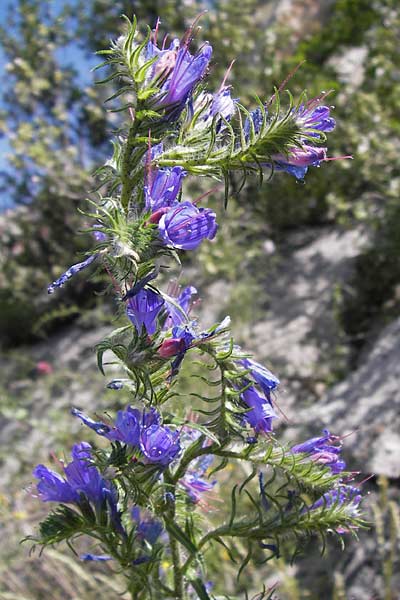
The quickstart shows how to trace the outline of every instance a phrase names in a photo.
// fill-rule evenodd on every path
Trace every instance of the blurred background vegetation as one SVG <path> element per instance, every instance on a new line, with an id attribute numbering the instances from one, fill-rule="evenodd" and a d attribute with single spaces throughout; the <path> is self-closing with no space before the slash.
<path id="1" fill-rule="evenodd" d="M 0 501 L 5 531 L 11 540 L 0 576 L 0 598 L 119 598 L 117 588 L 106 588 L 104 570 L 95 573 L 54 552 L 48 561 L 26 562 L 27 549 L 13 543 L 29 531 L 40 509 L 22 488 L 29 483 L 31 461 L 71 443 L 80 432 L 76 424 L 66 425 L 68 409 L 78 393 L 80 405 L 98 411 L 117 403 L 113 395 L 99 396 L 103 384 L 94 371 L 94 359 L 90 349 L 101 336 L 101 328 L 113 320 L 112 300 L 100 294 L 105 285 L 101 275 L 77 277 L 60 293 L 49 297 L 45 289 L 90 243 L 81 213 L 93 192 L 92 171 L 110 155 L 110 136 L 117 123 L 102 103 L 108 91 L 94 86 L 95 76 L 89 70 L 98 62 L 93 52 L 106 47 L 122 30 L 121 14 L 137 15 L 142 25 L 162 19 L 162 28 L 179 36 L 199 12 L 207 9 L 197 41 L 208 39 L 214 48 L 209 87 L 218 87 L 231 61 L 236 60 L 228 79 L 243 104 L 252 105 L 254 93 L 267 100 L 279 84 L 302 63 L 288 85 L 294 95 L 306 87 L 310 97 L 332 89 L 327 101 L 333 105 L 338 127 L 329 139 L 329 156 L 353 155 L 354 159 L 332 162 L 309 171 L 305 185 L 286 175 L 275 176 L 261 187 L 250 179 L 238 196 L 231 197 L 227 214 L 223 214 L 218 191 L 207 200 L 220 213 L 221 233 L 212 244 L 204 244 L 195 258 L 186 261 L 183 281 L 193 275 L 204 299 L 201 311 L 212 321 L 229 312 L 234 320 L 234 331 L 242 342 L 248 342 L 249 330 L 270 308 L 270 281 L 281 277 L 293 250 L 323 231 L 358 231 L 364 242 L 356 249 L 350 276 L 332 287 L 334 321 L 338 336 L 322 389 L 339 380 L 356 367 L 363 353 L 387 324 L 399 317 L 400 295 L 400 118 L 400 13 L 396 0 L 240 0 L 140 0 L 10 0 L 1 4 L 0 60 L 3 67 L 0 123 L 2 159 L 0 165 L 1 213 L 0 218 L 0 334 L 2 355 L 0 401 L 0 417 L 5 423 L 0 439 L 0 456 L 4 469 Z M 258 591 L 263 583 L 281 581 L 275 597 L 292 600 L 307 598 L 347 598 L 347 588 L 338 566 L 336 573 L 313 556 L 305 575 L 283 560 L 252 571 L 236 590 Z M 375 545 L 375 572 L 382 574 L 376 597 L 391 600 L 398 598 L 391 576 L 399 562 L 399 508 L 391 499 L 397 489 L 383 479 L 372 490 L 377 531 L 368 532 Z M 212 575 L 218 589 L 232 588 L 235 572 L 222 555 L 217 559 L 227 565 L 223 577 L 219 566 Z M 190 194 L 207 191 L 189 182 Z M 56 574 L 66 566 L 61 580 Z"/>

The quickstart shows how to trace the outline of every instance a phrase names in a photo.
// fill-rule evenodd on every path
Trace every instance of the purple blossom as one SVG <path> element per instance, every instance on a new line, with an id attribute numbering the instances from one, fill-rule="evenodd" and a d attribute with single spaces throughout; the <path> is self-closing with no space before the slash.
<path id="1" fill-rule="evenodd" d="M 156 268 L 155 270 L 149 273 L 144 277 L 135 283 L 129 290 L 122 299 L 124 301 L 137 295 L 139 291 L 143 289 L 148 283 L 156 278 L 160 269 Z"/>
<path id="2" fill-rule="evenodd" d="M 278 378 L 274 375 L 265 367 L 252 359 L 245 358 L 239 362 L 249 371 L 249 375 L 261 388 L 263 392 L 270 402 L 270 393 L 277 388 L 280 382 Z"/>
<path id="3" fill-rule="evenodd" d="M 91 561 L 102 562 L 106 561 L 113 560 L 111 556 L 109 555 L 96 555 L 89 553 L 84 553 L 86 554 L 82 554 L 78 557 L 83 561 Z"/>
<path id="4" fill-rule="evenodd" d="M 178 326 L 188 321 L 188 314 L 192 300 L 193 295 L 197 294 L 197 289 L 193 286 L 186 286 L 176 298 L 165 299 L 165 303 L 168 311 L 168 315 L 164 324 L 163 329 L 165 330 L 175 326 Z"/>
<path id="5" fill-rule="evenodd" d="M 230 87 L 226 86 L 221 88 L 220 90 L 212 95 L 212 101 L 210 109 L 210 115 L 213 117 L 217 115 L 220 115 L 225 118 L 228 122 L 234 114 L 236 110 L 236 102 L 232 99 Z"/>
<path id="6" fill-rule="evenodd" d="M 342 444 L 333 445 L 339 441 L 338 437 L 331 434 L 328 430 L 323 430 L 323 436 L 312 438 L 300 444 L 293 446 L 291 450 L 294 453 L 302 453 L 309 454 L 311 459 L 330 468 L 333 474 L 337 474 L 344 470 L 347 464 L 341 459 L 340 455 Z"/>
<path id="7" fill-rule="evenodd" d="M 177 106 L 182 107 L 197 84 L 201 80 L 205 73 L 212 55 L 212 47 L 206 42 L 196 55 L 191 55 L 185 41 L 174 40 L 168 50 L 160 50 L 150 41 L 147 47 L 147 59 L 157 56 L 158 58 L 152 66 L 151 74 L 153 79 L 152 83 L 157 85 L 160 81 L 161 84 L 159 93 L 153 99 L 153 104 L 154 108 L 169 108 Z"/>
<path id="8" fill-rule="evenodd" d="M 154 463 L 166 466 L 178 455 L 181 449 L 179 441 L 179 431 L 173 432 L 167 427 L 156 424 L 141 429 L 140 442 L 140 448 L 145 457 L 150 463 Z"/>
<path id="9" fill-rule="evenodd" d="M 162 209 L 173 206 L 176 201 L 182 185 L 182 179 L 187 175 L 182 167 L 176 166 L 177 167 L 159 169 L 150 171 L 146 185 L 144 186 L 145 202 L 145 207 L 153 213 Z"/>
<path id="10" fill-rule="evenodd" d="M 164 305 L 164 301 L 161 295 L 150 289 L 141 289 L 140 291 L 128 300 L 126 311 L 128 317 L 134 325 L 139 333 L 142 333 L 143 326 L 149 335 L 154 334 L 157 328 L 157 318 Z"/>
<path id="11" fill-rule="evenodd" d="M 250 114 L 251 121 L 248 119 L 247 117 L 244 126 L 244 132 L 246 140 L 249 141 L 250 137 L 251 127 L 251 122 L 252 121 L 253 126 L 255 134 L 257 134 L 260 132 L 264 117 L 262 112 L 259 107 L 254 110 L 250 112 Z"/>
<path id="12" fill-rule="evenodd" d="M 77 503 L 79 500 L 79 496 L 76 490 L 72 487 L 70 483 L 57 473 L 47 468 L 46 466 L 39 464 L 33 471 L 34 476 L 38 479 L 37 490 L 40 497 L 44 502 L 52 501 L 66 503 Z"/>
<path id="13" fill-rule="evenodd" d="M 345 509 L 349 516 L 354 518 L 358 516 L 358 511 L 359 505 L 362 499 L 362 496 L 359 488 L 347 485 L 341 485 L 327 492 L 320 498 L 310 506 L 307 510 L 325 509 L 336 505 Z M 339 532 L 346 532 L 342 528 Z"/>
<path id="14" fill-rule="evenodd" d="M 330 116 L 330 107 L 326 106 L 317 106 L 315 100 L 312 100 L 305 105 L 301 105 L 296 112 L 295 117 L 297 123 L 304 131 L 308 135 L 318 137 L 318 132 L 322 132 L 327 133 L 333 131 L 336 125 L 336 121 Z M 315 131 L 308 131 L 310 130 L 317 130 Z"/>
<path id="15" fill-rule="evenodd" d="M 219 131 L 224 128 L 224 119 L 229 122 L 236 110 L 236 101 L 231 96 L 230 87 L 224 86 L 217 92 L 213 94 L 202 92 L 197 96 L 193 103 L 189 103 L 189 120 L 192 119 L 195 113 L 201 113 L 195 124 L 196 128 L 205 128 L 211 125 L 214 117 L 219 116 L 216 120 L 216 130 Z"/>
<path id="16" fill-rule="evenodd" d="M 197 248 L 203 239 L 214 239 L 217 230 L 216 217 L 215 212 L 207 208 L 198 208 L 188 200 L 180 203 L 162 216 L 159 222 L 159 231 L 161 239 L 165 245 L 184 250 L 191 250 Z"/>
<path id="17" fill-rule="evenodd" d="M 327 157 L 326 154 L 327 148 L 316 147 L 303 144 L 302 148 L 291 148 L 289 155 L 277 154 L 272 156 L 274 163 L 274 168 L 277 170 L 284 171 L 296 177 L 296 179 L 303 179 L 308 170 L 308 166 L 320 166 L 321 162 L 325 161 Z"/>
<path id="18" fill-rule="evenodd" d="M 269 401 L 258 393 L 254 387 L 250 387 L 241 394 L 241 398 L 250 409 L 243 416 L 244 420 L 248 422 L 255 431 L 257 433 L 263 432 L 268 433 L 272 431 L 272 419 L 277 417 Z"/>
<path id="19" fill-rule="evenodd" d="M 66 282 L 72 277 L 84 269 L 88 267 L 95 261 L 98 256 L 98 253 L 91 255 L 88 258 L 81 262 L 73 265 L 66 271 L 56 280 L 51 284 L 47 287 L 48 294 L 53 294 L 57 288 L 63 287 Z"/>
<path id="20" fill-rule="evenodd" d="M 137 526 L 137 537 L 141 540 L 147 542 L 152 545 L 154 545 L 163 531 L 163 527 L 160 521 L 154 519 L 150 516 L 143 518 L 141 515 L 141 510 L 137 507 L 133 507 L 131 511 L 131 515 L 132 519 L 136 522 Z"/>
<path id="21" fill-rule="evenodd" d="M 92 429 L 98 434 L 112 441 L 119 441 L 129 445 L 142 453 L 148 462 L 165 466 L 171 462 L 180 451 L 179 432 L 172 432 L 168 427 L 162 426 L 160 416 L 154 408 L 147 412 L 129 407 L 123 411 L 118 411 L 114 425 L 110 426 L 102 422 L 96 422 L 77 409 L 72 409 L 72 414 L 81 419 L 83 423 Z"/>
<path id="22" fill-rule="evenodd" d="M 124 533 L 120 520 L 120 516 L 117 507 L 117 491 L 111 482 L 104 479 L 96 467 L 91 462 L 91 448 L 90 444 L 83 442 L 74 446 L 72 450 L 72 461 L 64 467 L 65 478 L 43 465 L 38 465 L 33 472 L 34 476 L 38 479 L 37 489 L 40 499 L 45 502 L 52 501 L 80 505 L 83 496 L 94 505 L 96 511 L 103 510 L 108 507 L 112 524 L 120 533 Z"/>
<path id="23" fill-rule="evenodd" d="M 134 447 L 138 447 L 139 443 L 141 427 L 154 423 L 159 423 L 159 416 L 153 408 L 149 413 L 142 413 L 137 409 L 128 406 L 127 409 L 122 411 L 118 411 L 114 426 L 108 425 L 103 422 L 93 420 L 75 407 L 71 411 L 73 415 L 81 419 L 84 424 L 93 430 L 99 435 L 105 437 L 111 441 L 119 441 L 130 445 Z"/>
<path id="24" fill-rule="evenodd" d="M 184 477 L 180 480 L 180 484 L 187 490 L 189 497 L 194 503 L 198 503 L 201 499 L 202 494 L 212 491 L 217 482 L 216 480 L 210 481 L 204 477 L 214 460 L 214 455 L 206 455 L 200 458 L 193 462 L 191 468 L 186 472 Z"/>
<path id="25" fill-rule="evenodd" d="M 107 241 L 108 237 L 102 230 L 103 226 L 99 224 L 95 224 L 94 227 L 94 231 L 93 229 L 92 234 L 96 242 L 100 242 L 99 243 Z"/>

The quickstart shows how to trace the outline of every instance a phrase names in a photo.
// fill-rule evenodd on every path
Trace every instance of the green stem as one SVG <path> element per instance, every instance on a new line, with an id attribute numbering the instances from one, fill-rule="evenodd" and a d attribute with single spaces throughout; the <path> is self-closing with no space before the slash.
<path id="1" fill-rule="evenodd" d="M 134 181 L 130 176 L 132 168 L 131 160 L 132 152 L 135 146 L 135 142 L 139 127 L 138 121 L 136 119 L 131 126 L 129 131 L 123 156 L 121 170 L 121 180 L 122 184 L 121 195 L 121 203 L 126 213 L 128 209 L 132 191 L 134 186 Z"/>
<path id="2" fill-rule="evenodd" d="M 166 531 L 168 532 L 173 567 L 174 589 L 175 599 L 184 600 L 183 575 L 181 568 L 181 560 L 179 546 L 177 541 L 174 537 L 173 534 L 168 531 L 168 523 L 175 520 L 176 511 L 175 506 L 175 483 L 168 468 L 164 474 L 164 480 L 168 487 L 168 492 L 173 495 L 174 499 L 170 504 L 169 510 L 167 512 L 164 517 Z"/>

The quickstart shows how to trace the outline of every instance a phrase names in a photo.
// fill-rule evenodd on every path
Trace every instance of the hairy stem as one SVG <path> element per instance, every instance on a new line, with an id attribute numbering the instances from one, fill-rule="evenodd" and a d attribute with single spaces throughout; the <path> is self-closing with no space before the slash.
<path id="1" fill-rule="evenodd" d="M 133 150 L 135 146 L 135 139 L 137 135 L 139 126 L 136 119 L 131 126 L 128 135 L 122 161 L 121 172 L 121 180 L 122 184 L 121 195 L 121 203 L 126 213 L 128 211 L 129 203 L 134 184 L 134 182 L 130 175 L 132 168 L 131 159 Z"/>
<path id="2" fill-rule="evenodd" d="M 183 573 L 181 567 L 181 563 L 180 552 L 178 542 L 173 535 L 173 534 L 168 531 L 168 523 L 175 520 L 176 509 L 175 508 L 175 483 L 168 468 L 164 474 L 164 479 L 168 487 L 168 494 L 173 496 L 173 500 L 169 502 L 169 508 L 164 517 L 166 528 L 168 532 L 173 568 L 174 589 L 175 599 L 184 600 L 183 579 Z"/>

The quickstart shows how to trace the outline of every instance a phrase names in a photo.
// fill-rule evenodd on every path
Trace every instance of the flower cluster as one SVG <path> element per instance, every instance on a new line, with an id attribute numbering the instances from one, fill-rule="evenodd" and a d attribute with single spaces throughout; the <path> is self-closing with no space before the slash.
<path id="1" fill-rule="evenodd" d="M 97 468 L 92 463 L 92 449 L 90 444 L 83 442 L 74 446 L 72 450 L 72 461 L 63 467 L 65 478 L 41 464 L 34 469 L 33 474 L 38 479 L 37 490 L 39 497 L 45 502 L 55 502 L 69 504 L 74 504 L 84 510 L 88 503 L 92 506 L 96 514 L 109 513 L 111 523 L 117 531 L 123 532 L 119 513 L 117 507 L 118 496 L 116 488 L 111 482 L 104 479 Z"/>
<path id="2" fill-rule="evenodd" d="M 95 421 L 76 408 L 72 408 L 72 414 L 81 419 L 83 423 L 100 435 L 112 441 L 118 441 L 128 445 L 139 452 L 145 462 L 165 467 L 179 455 L 181 449 L 179 441 L 179 432 L 172 432 L 168 427 L 161 425 L 161 417 L 154 408 L 147 412 L 129 407 L 123 411 L 118 411 L 114 425 L 109 425 L 100 421 Z"/>

